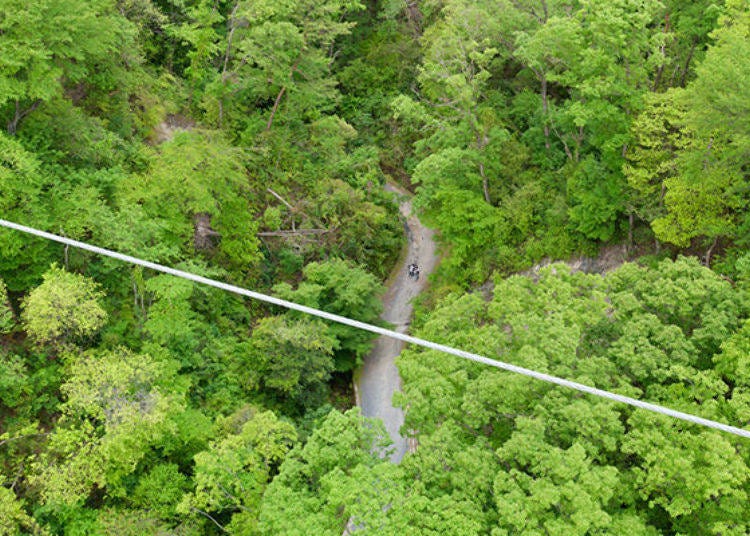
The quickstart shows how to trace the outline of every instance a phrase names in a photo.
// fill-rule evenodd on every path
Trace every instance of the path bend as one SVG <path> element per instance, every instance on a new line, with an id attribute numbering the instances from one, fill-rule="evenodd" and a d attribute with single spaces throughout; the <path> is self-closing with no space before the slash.
<path id="1" fill-rule="evenodd" d="M 412 301 L 426 286 L 427 278 L 437 265 L 438 259 L 432 230 L 425 227 L 412 212 L 411 195 L 399 188 L 388 184 L 385 189 L 401 194 L 399 205 L 401 214 L 404 216 L 408 246 L 407 254 L 402 259 L 402 263 L 394 269 L 387 291 L 383 299 L 384 310 L 381 318 L 394 325 L 397 332 L 407 333 L 413 310 Z M 386 429 L 392 440 L 395 448 L 390 460 L 398 464 L 408 450 L 407 438 L 400 436 L 400 429 L 404 422 L 403 410 L 392 405 L 393 394 L 401 389 L 401 382 L 395 360 L 404 346 L 404 342 L 382 336 L 375 341 L 372 351 L 364 360 L 357 382 L 357 402 L 364 416 L 382 419 Z M 421 271 L 419 281 L 410 280 L 407 274 L 407 268 L 410 263 L 416 263 Z"/>

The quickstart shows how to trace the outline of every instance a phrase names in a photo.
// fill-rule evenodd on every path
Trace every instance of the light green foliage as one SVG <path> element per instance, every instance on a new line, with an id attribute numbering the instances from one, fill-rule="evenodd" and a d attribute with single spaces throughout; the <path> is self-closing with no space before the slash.
<path id="1" fill-rule="evenodd" d="M 0 155 L 0 184 L 4 193 L 0 199 L 1 207 L 6 214 L 32 217 L 31 208 L 42 194 L 40 190 L 45 184 L 41 170 L 41 164 L 37 156 L 25 149 L 23 145 L 5 133 L 0 131 Z"/>
<path id="2" fill-rule="evenodd" d="M 288 452 L 296 442 L 296 432 L 293 425 L 280 419 L 271 411 L 252 413 L 244 424 L 237 423 L 240 429 L 212 443 L 209 449 L 195 456 L 195 491 L 184 496 L 178 507 L 179 513 L 195 515 L 199 511 L 216 513 L 229 512 L 240 512 L 230 527 L 239 525 L 241 533 L 251 533 L 257 518 L 260 502 L 266 487 L 275 474 Z"/>
<path id="3" fill-rule="evenodd" d="M 499 20 L 500 5 L 496 2 L 473 2 L 453 1 L 445 4 L 437 21 L 425 31 L 422 40 L 424 57 L 417 76 L 426 106 L 402 95 L 392 101 L 394 116 L 408 128 L 423 130 L 423 139 L 415 143 L 416 154 L 421 160 L 413 170 L 412 183 L 418 185 L 416 205 L 424 211 L 428 222 L 440 228 L 446 240 L 455 248 L 453 261 L 457 266 L 445 265 L 446 269 L 455 272 L 467 271 L 466 279 L 480 279 L 487 271 L 488 258 L 495 253 L 491 244 L 499 242 L 498 228 L 502 221 L 490 207 L 504 187 L 497 179 L 498 169 L 501 164 L 496 157 L 508 135 L 492 101 L 496 96 L 488 82 L 492 75 L 491 67 L 499 51 L 495 46 L 501 35 Z"/>
<path id="4" fill-rule="evenodd" d="M 0 349 L 0 416 L 4 423 L 4 431 L 8 437 L 25 436 L 32 438 L 39 430 L 40 413 L 56 411 L 60 403 L 59 388 L 61 381 L 61 366 L 56 359 L 51 364 L 45 349 L 36 349 L 32 352 L 25 352 L 17 346 L 14 350 Z M 35 445 L 35 440 L 28 442 L 24 439 L 14 444 L 22 451 Z M 5 452 L 10 460 L 18 454 L 12 445 L 7 447 Z M 10 338 L 4 344 L 14 346 Z"/>
<path id="5" fill-rule="evenodd" d="M 404 474 L 401 480 L 406 489 L 402 493 L 404 497 L 394 501 L 395 507 L 388 512 L 387 534 L 442 534 L 448 532 L 459 534 L 477 534 L 492 517 L 491 509 L 492 480 L 497 469 L 494 456 L 481 438 L 475 443 L 451 422 L 447 424 L 420 442 L 418 450 L 404 459 L 401 464 Z"/>
<path id="6" fill-rule="evenodd" d="M 716 43 L 710 47 L 703 62 L 696 69 L 696 79 L 682 92 L 669 94 L 658 108 L 651 107 L 635 127 L 647 127 L 643 135 L 636 131 L 644 147 L 636 152 L 632 159 L 635 165 L 627 171 L 633 185 L 642 192 L 650 188 L 662 190 L 665 211 L 645 211 L 657 238 L 685 248 L 696 240 L 709 248 L 707 254 L 709 261 L 713 245 L 723 237 L 745 241 L 745 221 L 738 215 L 747 202 L 743 184 L 745 174 L 742 164 L 750 146 L 750 128 L 742 118 L 746 116 L 747 89 L 750 73 L 743 63 L 734 59 L 748 53 L 747 34 L 749 22 L 747 5 L 737 4 L 728 8 L 729 17 L 722 19 L 724 24 L 712 33 Z M 649 133 L 650 125 L 655 125 L 658 129 Z"/>
<path id="7" fill-rule="evenodd" d="M 146 534 L 157 536 L 172 536 L 176 534 L 183 536 L 199 536 L 206 533 L 198 523 L 191 519 L 183 519 L 176 523 L 162 520 L 152 508 L 133 509 L 118 507 L 106 507 L 95 510 L 84 511 L 88 514 L 98 514 L 95 519 L 89 519 L 88 523 L 75 520 L 66 520 L 64 526 L 66 533 L 95 534 L 105 536 L 138 536 Z"/>
<path id="8" fill-rule="evenodd" d="M 617 218 L 622 209 L 622 186 L 617 178 L 612 176 L 602 164 L 593 158 L 588 157 L 578 164 L 568 179 L 567 184 L 568 195 L 572 206 L 568 211 L 571 223 L 578 232 L 587 238 L 606 242 L 613 238 L 615 233 Z"/>
<path id="9" fill-rule="evenodd" d="M 478 107 L 491 74 L 487 68 L 499 51 L 494 46 L 500 35 L 498 13 L 501 8 L 497 2 L 466 2 L 462 0 L 455 0 L 444 5 L 441 18 L 425 32 L 422 38 L 425 52 L 418 78 L 427 97 L 447 103 L 444 113 L 455 120 L 466 121 L 476 136 L 486 136 L 490 126 L 482 121 L 492 117 L 490 111 Z M 487 143 L 479 141 L 480 148 Z"/>
<path id="10" fill-rule="evenodd" d="M 0 486 L 0 534 L 11 536 L 29 534 L 43 536 L 49 533 L 39 526 L 35 520 L 24 511 L 22 503 L 17 500 L 15 494 L 4 486 Z M 5 481 L 5 476 L 0 473 L 0 477 Z"/>
<path id="11" fill-rule="evenodd" d="M 382 438 L 388 436 L 381 424 L 363 418 L 357 408 L 344 414 L 333 410 L 317 428 L 304 446 L 299 445 L 287 455 L 279 470 L 279 474 L 270 485 L 263 499 L 259 516 L 258 533 L 300 535 L 312 533 L 324 535 L 341 533 L 347 523 L 350 505 L 356 511 L 378 517 L 377 509 L 385 508 L 388 495 L 386 482 L 382 484 L 385 495 L 377 499 L 370 485 L 376 477 L 368 473 L 367 468 L 372 468 L 383 462 L 372 451 L 385 443 Z M 351 501 L 352 486 L 369 496 L 373 508 L 357 509 L 356 501 Z M 349 478 L 350 474 L 365 479 Z"/>
<path id="12" fill-rule="evenodd" d="M 2 279 L 0 279 L 0 334 L 6 333 L 10 331 L 14 324 L 14 315 L 8 299 L 7 288 Z"/>
<path id="13" fill-rule="evenodd" d="M 572 18 L 576 25 L 582 47 L 573 45 L 574 57 L 567 68 L 551 75 L 550 79 L 569 88 L 573 97 L 561 106 L 552 126 L 570 160 L 583 160 L 583 169 L 576 169 L 568 185 L 571 221 L 586 238 L 607 241 L 614 235 L 614 225 L 623 210 L 621 193 L 624 185 L 621 170 L 623 164 L 624 148 L 628 142 L 628 127 L 634 114 L 641 106 L 641 98 L 661 56 L 657 49 L 659 35 L 651 37 L 640 29 L 652 23 L 661 6 L 657 0 L 641 2 L 591 0 L 581 3 L 581 7 Z M 581 153 L 589 146 L 596 149 L 596 164 L 593 155 L 584 160 Z"/>
<path id="14" fill-rule="evenodd" d="M 449 434 L 422 443 L 414 458 L 407 458 L 400 467 L 372 455 L 373 441 L 384 433 L 382 427 L 372 422 L 363 422 L 355 411 L 343 415 L 333 412 L 315 431 L 304 448 L 297 448 L 289 454 L 263 501 L 259 527 L 261 533 L 305 534 L 307 529 L 323 535 L 341 533 L 346 525 L 355 526 L 364 533 L 392 535 L 403 534 L 475 534 L 482 528 L 485 515 L 482 506 L 489 498 L 492 475 L 492 454 L 479 448 L 463 453 Z"/>
<path id="15" fill-rule="evenodd" d="M 381 287 L 404 241 L 395 196 L 382 190 L 387 179 L 415 191 L 414 206 L 445 245 L 435 288 L 413 325 L 420 336 L 739 426 L 750 420 L 747 261 L 739 250 L 750 240 L 747 205 L 749 8 L 746 0 L 474 0 L 383 1 L 333 0 L 0 0 L 0 118 L 7 133 L 0 133 L 0 217 L 254 289 L 379 324 Z M 404 433 L 415 434 L 419 448 L 396 466 L 377 456 L 387 439 L 381 424 L 328 409 L 346 399 L 341 384 L 370 346 L 372 335 L 266 306 L 8 230 L 0 234 L 0 380 L 0 532 L 12 534 L 296 534 L 409 534 L 747 534 L 748 450 L 742 441 L 432 351 L 407 349 L 398 362 L 405 390 L 395 398 L 406 410 Z M 678 247 L 703 247 L 735 284 L 682 257 L 644 267 L 628 265 L 605 277 L 575 273 L 560 265 L 485 285 L 495 269 L 513 273 L 543 258 L 561 258 L 633 234 L 634 252 L 642 251 L 651 233 L 630 215 L 646 222 L 672 259 Z M 22 314 L 15 326 L 6 294 Z M 482 285 L 483 293 L 456 293 Z"/>
<path id="16" fill-rule="evenodd" d="M 215 25 L 224 22 L 224 18 L 214 4 L 207 0 L 193 2 L 185 11 L 188 20 L 182 24 L 169 25 L 168 29 L 177 39 L 190 44 L 191 49 L 186 54 L 190 64 L 184 71 L 189 80 L 205 83 L 211 76 L 210 62 L 221 50 L 220 35 L 216 30 Z"/>
<path id="17" fill-rule="evenodd" d="M 655 220 L 652 225 L 657 237 L 665 241 L 684 247 L 690 245 L 692 239 L 699 237 L 714 239 L 723 236 L 736 237 L 737 227 L 737 210 L 745 204 L 737 189 L 742 179 L 741 173 L 724 158 L 726 148 L 719 146 L 713 152 L 706 148 L 701 150 L 696 147 L 691 151 L 681 155 L 683 164 L 680 175 L 665 180 L 666 191 L 665 202 L 668 214 Z"/>
<path id="18" fill-rule="evenodd" d="M 344 58 L 337 61 L 336 75 L 342 95 L 339 106 L 343 117 L 368 139 L 374 139 L 382 149 L 379 155 L 385 170 L 398 165 L 400 145 L 388 123 L 376 119 L 388 117 L 390 101 L 406 89 L 413 80 L 418 64 L 419 49 L 415 45 L 413 34 L 405 32 L 403 26 L 395 21 L 389 14 L 392 10 L 403 11 L 406 5 L 398 1 L 378 3 L 379 17 L 387 20 L 378 24 L 371 24 L 371 16 L 368 11 L 349 18 L 357 22 L 351 34 L 339 40 Z"/>
<path id="19" fill-rule="evenodd" d="M 629 126 L 659 65 L 664 63 L 664 35 L 642 31 L 653 24 L 662 7 L 657 0 L 641 2 L 594 0 L 572 4 L 565 2 L 470 2 L 454 0 L 437 4 L 434 17 L 422 36 L 423 57 L 418 75 L 419 103 L 409 94 L 393 100 L 394 115 L 415 140 L 412 183 L 418 185 L 416 203 L 451 248 L 451 257 L 440 267 L 450 280 L 482 283 L 494 267 L 513 268 L 519 261 L 528 262 L 546 255 L 565 255 L 580 242 L 605 242 L 616 238 L 625 205 L 622 168 L 629 141 Z M 517 162 L 519 141 L 532 155 Z M 508 84 L 514 85 L 508 96 L 502 92 Z"/>
<path id="20" fill-rule="evenodd" d="M 192 309 L 189 300 L 193 293 L 194 283 L 169 275 L 159 275 L 148 279 L 145 283 L 145 289 L 154 296 L 154 303 L 148 308 L 147 319 L 144 325 L 145 331 L 154 342 L 163 346 L 179 349 L 188 354 L 197 345 L 199 317 Z"/>
<path id="21" fill-rule="evenodd" d="M 356 0 L 297 1 L 243 0 L 234 3 L 227 17 L 229 30 L 221 47 L 223 54 L 221 72 L 217 72 L 207 87 L 203 106 L 220 127 L 228 117 L 236 121 L 239 117 L 226 113 L 243 106 L 237 95 L 272 111 L 267 115 L 266 130 L 271 127 L 282 99 L 286 101 L 284 109 L 296 117 L 304 117 L 308 114 L 315 115 L 336 95 L 334 78 L 330 76 L 327 53 L 336 38 L 350 31 L 352 24 L 342 18 L 349 12 L 364 7 Z M 204 40 L 194 39 L 197 45 Z"/>
<path id="22" fill-rule="evenodd" d="M 632 191 L 628 198 L 630 202 L 628 209 L 647 222 L 651 222 L 664 213 L 665 180 L 677 173 L 676 155 L 684 135 L 680 127 L 684 112 L 681 102 L 679 90 L 671 90 L 665 93 L 649 95 L 646 99 L 644 109 L 634 121 L 632 126 L 633 142 L 627 153 L 627 162 L 622 170 Z"/>
<path id="23" fill-rule="evenodd" d="M 379 316 L 382 310 L 380 298 L 383 289 L 374 276 L 348 262 L 338 259 L 334 259 L 324 262 L 308 264 L 303 271 L 304 279 L 295 290 L 285 283 L 280 284 L 273 288 L 280 297 L 305 305 L 370 323 L 379 323 Z M 351 370 L 370 348 L 374 336 L 370 333 L 337 324 L 328 325 L 328 332 L 336 339 L 336 369 L 342 371 Z"/>
<path id="24" fill-rule="evenodd" d="M 25 329 L 34 340 L 42 344 L 50 344 L 76 342 L 84 340 L 98 331 L 106 323 L 107 315 L 100 302 L 104 295 L 97 284 L 84 276 L 68 272 L 54 264 L 44 275 L 44 282 L 33 290 L 24 300 L 22 317 Z"/>
<path id="25" fill-rule="evenodd" d="M 494 485 L 495 497 L 501 530 L 497 534 L 525 533 L 530 534 L 586 534 L 595 533 L 611 526 L 612 518 L 606 511 L 607 504 L 615 492 L 618 481 L 617 469 L 610 466 L 600 467 L 587 458 L 585 449 L 577 442 L 567 449 L 562 449 L 548 445 L 544 439 L 545 426 L 543 422 L 520 418 L 516 422 L 517 429 L 498 452 L 501 462 L 509 466 L 510 470 L 498 472 Z M 646 533 L 643 527 L 639 534 Z"/>
<path id="26" fill-rule="evenodd" d="M 29 225 L 46 226 L 48 209 L 44 201 L 45 196 L 43 192 L 50 179 L 42 169 L 42 164 L 38 156 L 27 150 L 17 141 L 0 130 L 0 211 L 5 219 Z M 46 244 L 20 236 L 17 232 L 2 228 L 0 232 L 0 269 L 5 282 L 11 290 L 26 289 L 48 267 Z M 31 262 L 29 258 L 35 258 L 37 262 Z"/>
<path id="27" fill-rule="evenodd" d="M 704 56 L 706 47 L 711 41 L 711 33 L 717 25 L 717 18 L 724 10 L 724 6 L 732 2 L 724 2 L 716 3 L 711 0 L 696 0 L 689 2 L 683 2 L 679 0 L 667 0 L 663 3 L 670 18 L 664 22 L 669 24 L 665 49 L 667 54 L 663 72 L 656 80 L 658 87 L 666 87 L 676 83 L 684 87 L 687 81 L 694 78 L 694 66 L 701 61 Z"/>
<path id="28" fill-rule="evenodd" d="M 749 520 L 744 507 L 748 470 L 745 449 L 729 436 L 707 432 L 606 401 L 586 397 L 518 375 L 484 367 L 430 351 L 406 351 L 397 362 L 404 382 L 399 402 L 406 410 L 406 429 L 417 430 L 421 451 L 403 462 L 407 472 L 419 476 L 428 493 L 450 494 L 454 500 L 464 497 L 488 513 L 484 523 L 498 534 L 581 534 L 608 533 L 656 534 L 668 529 L 682 534 L 743 533 Z M 682 258 L 645 268 L 629 263 L 607 276 L 571 274 L 566 266 L 556 265 L 541 270 L 534 279 L 518 276 L 496 282 L 493 299 L 488 303 L 476 295 L 448 296 L 430 316 L 418 335 L 519 365 L 660 403 L 687 412 L 740 425 L 748 414 L 744 331 L 730 337 L 742 326 L 750 305 L 746 295 L 696 261 Z M 463 474 L 490 475 L 490 482 L 480 478 L 466 484 Z M 470 460 L 479 467 L 459 469 Z"/>
<path id="29" fill-rule="evenodd" d="M 0 400 L 3 406 L 10 408 L 15 408 L 21 405 L 32 390 L 31 382 L 29 376 L 29 372 L 24 362 L 19 356 L 0 351 Z"/>
<path id="30" fill-rule="evenodd" d="M 110 0 L 43 0 L 31 3 L 15 0 L 3 0 L 0 9 L 4 14 L 0 26 L 0 106 L 6 110 L 4 117 L 8 122 L 8 130 L 13 134 L 19 120 L 40 104 L 62 94 L 61 81 L 65 80 L 72 83 L 80 82 L 93 73 L 94 64 L 115 53 L 128 31 L 127 20 L 116 15 L 114 2 Z"/>
<path id="31" fill-rule="evenodd" d="M 138 484 L 130 498 L 135 506 L 152 511 L 162 519 L 167 519 L 176 515 L 176 506 L 188 488 L 188 478 L 179 472 L 178 466 L 174 464 L 161 464 L 156 466 L 138 480 Z"/>
<path id="32" fill-rule="evenodd" d="M 122 348 L 107 352 L 92 352 L 75 357 L 70 365 L 69 377 L 61 389 L 67 399 L 61 408 L 63 415 L 51 436 L 48 450 L 35 465 L 34 486 L 40 489 L 45 501 L 54 504 L 73 504 L 85 499 L 95 486 L 106 489 L 109 495 L 119 496 L 124 494 L 123 479 L 133 472 L 150 447 L 157 445 L 171 428 L 170 417 L 182 410 L 182 401 L 174 377 L 175 371 L 169 363 L 155 361 L 147 355 L 135 354 Z"/>
<path id="33" fill-rule="evenodd" d="M 582 48 L 582 37 L 573 18 L 564 16 L 560 13 L 556 13 L 544 20 L 544 15 L 540 14 L 540 18 L 529 17 L 529 13 L 522 15 L 523 9 L 510 9 L 511 13 L 516 10 L 515 16 L 520 15 L 526 20 L 513 21 L 520 29 L 515 37 L 514 50 L 514 55 L 520 62 L 531 70 L 541 83 L 550 78 L 554 79 L 560 76 L 565 69 L 573 65 L 576 59 L 576 55 Z"/>
<path id="34" fill-rule="evenodd" d="M 255 234 L 256 224 L 252 218 L 246 171 L 243 165 L 244 158 L 241 151 L 225 142 L 219 134 L 186 132 L 175 135 L 174 139 L 162 145 L 146 173 L 123 184 L 121 198 L 131 204 L 141 204 L 148 216 L 159 221 L 164 229 L 161 236 L 168 244 L 185 250 L 195 244 L 195 218 L 201 214 L 207 214 L 212 228 L 221 236 L 209 238 L 217 243 L 219 251 L 232 268 L 245 271 L 260 259 Z"/>
<path id="35" fill-rule="evenodd" d="M 183 467 L 189 464 L 195 455 L 206 448 L 210 439 L 215 436 L 213 421 L 200 410 L 193 407 L 188 407 L 183 411 L 170 416 L 170 426 L 167 430 L 168 434 L 162 437 L 159 444 L 161 451 L 168 460 L 180 463 Z"/>
<path id="36" fill-rule="evenodd" d="M 488 263 L 497 250 L 497 245 L 502 242 L 505 223 L 504 218 L 486 202 L 481 193 L 481 181 L 474 171 L 466 166 L 467 151 L 454 148 L 450 148 L 432 154 L 420 162 L 415 169 L 412 180 L 420 186 L 418 195 L 415 200 L 415 206 L 424 210 L 425 221 L 438 227 L 443 232 L 442 236 L 451 242 L 453 250 L 442 269 L 454 271 L 454 277 L 464 277 L 471 280 L 479 280 L 487 273 Z M 467 233 L 468 228 L 473 232 Z"/>
<path id="37" fill-rule="evenodd" d="M 635 316 L 632 307 L 637 303 L 641 303 L 642 313 L 655 315 L 663 325 L 676 327 L 698 347 L 703 368 L 711 355 L 717 352 L 720 344 L 741 326 L 741 321 L 747 314 L 749 305 L 744 295 L 735 291 L 729 282 L 702 266 L 693 258 L 680 258 L 676 261 L 665 260 L 661 262 L 657 269 L 644 269 L 631 264 L 626 265 L 606 279 L 611 286 L 613 303 L 619 306 L 616 314 L 619 320 Z"/>
<path id="38" fill-rule="evenodd" d="M 750 362 L 747 358 L 750 353 L 750 324 L 746 321 L 742 328 L 722 343 L 721 351 L 713 357 L 717 373 L 728 379 L 733 384 L 732 395 L 720 408 L 728 420 L 741 422 L 747 420 L 750 416 Z"/>
<path id="39" fill-rule="evenodd" d="M 681 427 L 673 422 L 667 422 L 662 418 L 636 413 L 629 419 L 634 428 L 623 443 L 623 452 L 637 455 L 641 459 L 632 471 L 638 491 L 642 499 L 664 508 L 674 521 L 675 527 L 680 533 L 714 533 L 721 532 L 722 523 L 731 528 L 730 534 L 740 534 L 746 530 L 749 522 L 745 506 L 747 498 L 748 467 L 727 437 L 716 432 L 702 431 L 694 434 L 680 433 Z"/>
<path id="40" fill-rule="evenodd" d="M 688 103 L 687 123 L 692 129 L 705 135 L 711 135 L 716 131 L 727 137 L 730 145 L 737 156 L 746 154 L 750 143 L 750 109 L 748 103 L 750 99 L 750 68 L 743 62 L 737 62 L 736 58 L 747 56 L 750 52 L 750 43 L 747 38 L 750 27 L 750 10 L 745 2 L 734 2 L 728 9 L 728 16 L 721 19 L 721 26 L 712 33 L 716 43 L 707 51 L 704 61 L 696 68 L 696 78 L 687 90 Z M 717 123 L 718 118 L 722 119 L 720 129 Z"/>
<path id="41" fill-rule="evenodd" d="M 100 510 L 95 524 L 92 530 L 103 536 L 137 536 L 145 534 L 157 536 L 168 536 L 175 533 L 170 526 L 160 521 L 150 510 L 104 509 Z M 184 534 L 198 534 L 197 531 L 192 532 L 185 530 Z"/>

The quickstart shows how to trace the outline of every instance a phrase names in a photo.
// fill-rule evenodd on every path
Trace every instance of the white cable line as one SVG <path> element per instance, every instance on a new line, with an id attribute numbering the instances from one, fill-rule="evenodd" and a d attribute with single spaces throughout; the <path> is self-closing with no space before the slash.
<path id="1" fill-rule="evenodd" d="M 750 439 L 750 430 L 739 428 L 629 397 L 536 371 L 489 358 L 462 350 L 403 334 L 373 325 L 253 291 L 123 254 L 0 219 L 0 225 L 9 228 L 127 262 L 238 294 L 283 307 L 319 317 L 324 319 L 400 340 L 409 343 L 457 356 L 466 359 L 586 393 L 704 426 L 720 430 Z"/>

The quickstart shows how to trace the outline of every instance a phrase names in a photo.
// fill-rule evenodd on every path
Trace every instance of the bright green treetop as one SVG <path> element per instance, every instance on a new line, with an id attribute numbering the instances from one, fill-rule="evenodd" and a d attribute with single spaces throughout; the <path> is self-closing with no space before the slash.
<path id="1" fill-rule="evenodd" d="M 100 302 L 104 295 L 95 282 L 81 275 L 72 273 L 54 265 L 44 275 L 44 282 L 32 291 L 24 300 L 22 316 L 25 328 L 32 338 L 41 344 L 80 341 L 96 333 L 106 323 L 107 315 Z"/>

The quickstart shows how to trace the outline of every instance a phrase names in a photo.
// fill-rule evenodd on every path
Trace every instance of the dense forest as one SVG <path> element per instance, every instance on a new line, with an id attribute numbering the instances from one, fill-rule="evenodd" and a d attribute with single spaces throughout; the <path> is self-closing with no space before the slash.
<path id="1" fill-rule="evenodd" d="M 750 0 L 0 0 L 0 219 L 5 219 L 381 326 L 381 295 L 407 239 L 395 196 L 382 187 L 389 181 L 411 191 L 419 217 L 438 232 L 442 258 L 410 328 L 418 336 L 739 427 L 750 428 L 750 75 Z M 339 535 L 343 533 L 397 535 L 750 534 L 750 441 L 570 391 L 429 350 L 407 347 L 398 360 L 404 388 L 395 401 L 407 414 L 403 431 L 419 446 L 398 465 L 379 457 L 388 446 L 382 423 L 362 417 L 352 398 L 351 376 L 371 347 L 372 335 L 0 227 L 0 535 Z M 623 245 L 631 261 L 605 274 L 574 272 L 566 264 L 534 265 L 598 252 L 611 245 Z"/>

